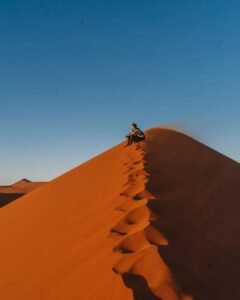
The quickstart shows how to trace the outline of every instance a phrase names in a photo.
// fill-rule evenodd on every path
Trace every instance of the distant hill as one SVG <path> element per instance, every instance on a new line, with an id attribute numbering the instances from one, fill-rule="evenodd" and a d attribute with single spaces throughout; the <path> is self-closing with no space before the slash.
<path id="1" fill-rule="evenodd" d="M 11 185 L 7 186 L 0 186 L 0 207 L 1 207 L 11 202 L 28 193 L 44 184 L 46 182 L 33 182 L 29 180 L 24 178 Z"/>

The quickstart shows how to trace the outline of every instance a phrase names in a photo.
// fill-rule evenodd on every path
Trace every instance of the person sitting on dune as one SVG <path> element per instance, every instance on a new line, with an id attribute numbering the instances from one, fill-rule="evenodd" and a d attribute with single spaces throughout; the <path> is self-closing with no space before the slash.
<path id="1" fill-rule="evenodd" d="M 133 123 L 132 123 L 131 127 L 131 131 L 130 133 L 126 135 L 126 137 L 128 141 L 127 146 L 132 144 L 134 142 L 139 142 L 145 140 L 145 136 L 143 132 L 138 128 L 137 124 Z"/>

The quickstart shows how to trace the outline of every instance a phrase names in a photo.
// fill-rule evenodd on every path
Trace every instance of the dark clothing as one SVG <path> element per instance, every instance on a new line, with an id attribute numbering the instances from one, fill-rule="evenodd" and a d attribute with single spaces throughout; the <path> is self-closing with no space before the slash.
<path id="1" fill-rule="evenodd" d="M 136 128 L 133 132 L 132 130 L 132 134 L 140 138 L 143 138 L 144 137 L 144 133 L 138 128 Z"/>
<path id="2" fill-rule="evenodd" d="M 134 142 L 139 142 L 144 140 L 146 138 L 142 138 L 135 136 L 137 135 L 129 135 L 128 138 L 128 145 L 130 145 Z"/>
<path id="3" fill-rule="evenodd" d="M 138 128 L 136 128 L 136 129 L 131 132 L 131 133 L 127 135 L 128 141 L 128 145 L 130 145 L 134 142 L 139 142 L 145 140 L 145 136 L 143 132 Z"/>

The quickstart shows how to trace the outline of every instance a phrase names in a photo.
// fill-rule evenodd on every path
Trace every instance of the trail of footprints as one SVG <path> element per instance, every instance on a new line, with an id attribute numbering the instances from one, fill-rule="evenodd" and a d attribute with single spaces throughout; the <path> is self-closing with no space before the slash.
<path id="1" fill-rule="evenodd" d="M 124 185 L 124 189 L 120 194 L 126 198 L 116 209 L 123 213 L 123 217 L 115 225 L 111 230 L 115 234 L 119 235 L 119 241 L 113 250 L 122 253 L 122 257 L 113 268 L 114 271 L 120 274 L 130 272 L 136 262 L 150 250 L 154 247 L 156 250 L 156 246 L 161 245 L 167 245 L 168 243 L 165 237 L 156 229 L 151 225 L 151 221 L 155 218 L 147 206 L 148 201 L 155 199 L 146 189 L 146 184 L 148 180 L 148 175 L 144 167 L 145 163 L 144 159 L 145 153 L 145 144 L 138 144 L 133 146 L 131 152 L 128 152 L 128 160 L 125 164 L 126 168 L 126 174 L 128 174 L 128 182 Z"/>
<path id="2" fill-rule="evenodd" d="M 190 295 L 185 295 L 177 284 L 170 270 L 159 254 L 158 247 L 168 245 L 168 241 L 161 232 L 152 225 L 153 221 L 157 219 L 153 214 L 148 207 L 148 202 L 156 200 L 154 196 L 150 194 L 146 187 L 149 175 L 145 169 L 145 159 L 146 145 L 143 143 L 134 145 L 131 149 L 127 148 L 127 161 L 125 161 L 126 171 L 124 173 L 128 175 L 128 179 L 124 186 L 120 196 L 125 199 L 116 209 L 122 212 L 123 216 L 111 229 L 112 234 L 117 235 L 118 241 L 113 250 L 121 255 L 119 260 L 113 267 L 113 271 L 122 275 L 128 273 L 143 276 L 156 299 L 167 300 L 194 300 Z"/>

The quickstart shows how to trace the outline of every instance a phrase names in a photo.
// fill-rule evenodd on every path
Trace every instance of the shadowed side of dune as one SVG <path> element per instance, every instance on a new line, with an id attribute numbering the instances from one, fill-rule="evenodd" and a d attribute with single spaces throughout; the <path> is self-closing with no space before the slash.
<path id="1" fill-rule="evenodd" d="M 124 282 L 127 287 L 133 290 L 133 296 L 135 300 L 162 300 L 154 295 L 150 288 L 149 288 L 147 283 L 145 279 L 142 277 L 138 275 L 124 273 L 122 277 Z"/>
<path id="2" fill-rule="evenodd" d="M 215 300 L 240 299 L 239 279 L 240 275 L 240 204 L 239 200 L 240 192 L 240 168 L 239 164 L 183 134 L 169 130 L 159 129 L 152 129 L 147 132 L 147 138 L 146 169 L 149 174 L 149 179 L 146 185 L 149 192 L 153 194 L 155 198 L 147 204 L 149 208 L 158 218 L 150 223 L 165 236 L 169 243 L 167 247 L 158 246 L 159 254 L 170 269 L 179 284 L 185 293 L 192 295 L 195 300 Z"/>

